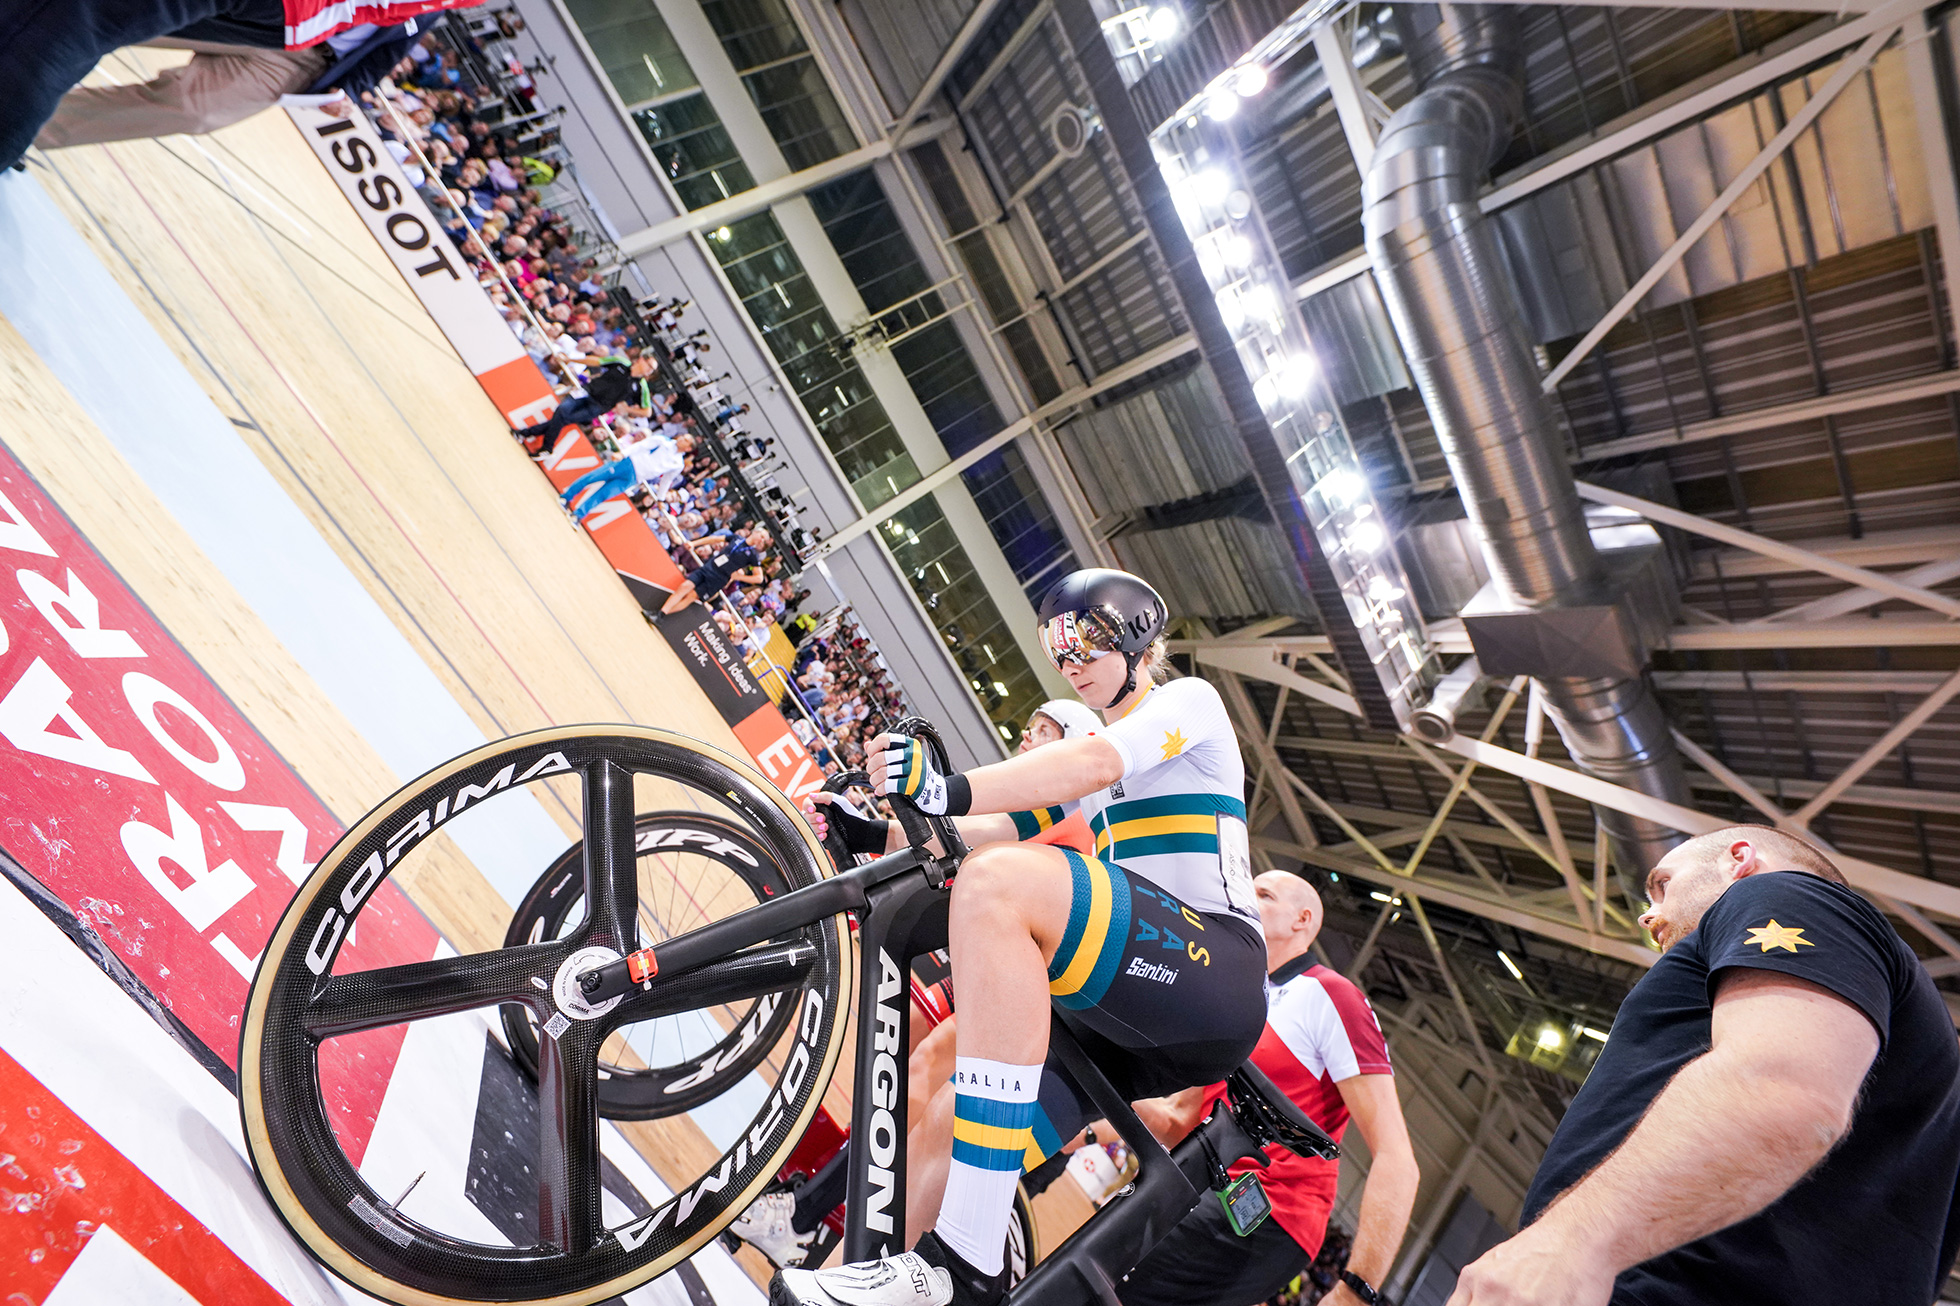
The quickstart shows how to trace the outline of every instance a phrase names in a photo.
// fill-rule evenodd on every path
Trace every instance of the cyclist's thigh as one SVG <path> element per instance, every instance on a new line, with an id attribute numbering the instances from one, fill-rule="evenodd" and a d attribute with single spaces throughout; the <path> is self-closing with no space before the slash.
<path id="1" fill-rule="evenodd" d="M 1267 1301 L 1307 1268 L 1312 1257 L 1270 1217 L 1243 1238 L 1230 1227 L 1221 1202 L 1211 1193 L 1204 1193 L 1196 1206 L 1115 1289 L 1123 1306 L 1244 1306 Z"/>
<path id="2" fill-rule="evenodd" d="M 1121 1047 L 1138 1049 L 1213 1042 L 1249 1051 L 1258 1038 L 1265 1019 L 1265 946 L 1256 928 L 1235 918 L 1196 912 L 1143 878 L 1113 864 L 1065 851 L 1073 879 L 1069 925 L 1049 969 L 1051 996 L 1068 1018 L 1102 1034 Z"/>

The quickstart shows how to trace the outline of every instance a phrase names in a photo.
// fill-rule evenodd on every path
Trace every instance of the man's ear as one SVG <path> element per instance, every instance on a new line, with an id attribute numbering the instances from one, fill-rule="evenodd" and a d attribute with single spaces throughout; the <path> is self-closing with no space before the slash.
<path id="1" fill-rule="evenodd" d="M 1759 847 L 1747 839 L 1738 839 L 1729 844 L 1728 853 L 1736 864 L 1731 877 L 1738 880 L 1764 870 Z"/>

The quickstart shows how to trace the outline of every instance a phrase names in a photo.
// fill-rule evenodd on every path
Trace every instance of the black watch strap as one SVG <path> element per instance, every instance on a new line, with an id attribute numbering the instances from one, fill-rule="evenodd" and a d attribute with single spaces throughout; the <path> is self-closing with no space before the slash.
<path id="1" fill-rule="evenodd" d="M 1363 1278 L 1350 1270 L 1343 1269 L 1339 1279 L 1368 1306 L 1376 1306 L 1380 1298 L 1378 1291 Z"/>

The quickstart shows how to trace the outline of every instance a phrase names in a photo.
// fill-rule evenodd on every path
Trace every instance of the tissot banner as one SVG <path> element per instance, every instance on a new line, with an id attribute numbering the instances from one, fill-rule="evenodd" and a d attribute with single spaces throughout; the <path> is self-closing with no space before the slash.
<path id="1" fill-rule="evenodd" d="M 496 406 L 515 427 L 543 420 L 555 404 L 552 388 L 509 329 L 457 249 L 386 150 L 373 127 L 358 108 L 339 118 L 314 105 L 288 102 L 286 110 L 363 221 Z"/>

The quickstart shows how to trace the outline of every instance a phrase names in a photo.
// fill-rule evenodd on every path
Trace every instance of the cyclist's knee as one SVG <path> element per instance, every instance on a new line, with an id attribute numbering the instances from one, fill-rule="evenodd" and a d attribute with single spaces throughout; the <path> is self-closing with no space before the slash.
<path id="1" fill-rule="evenodd" d="M 953 900 L 956 910 L 971 911 L 1015 907 L 1022 896 L 1020 890 L 1028 874 L 1028 850 L 1019 844 L 1000 842 L 982 845 L 972 850 L 962 862 L 953 887 Z"/>

